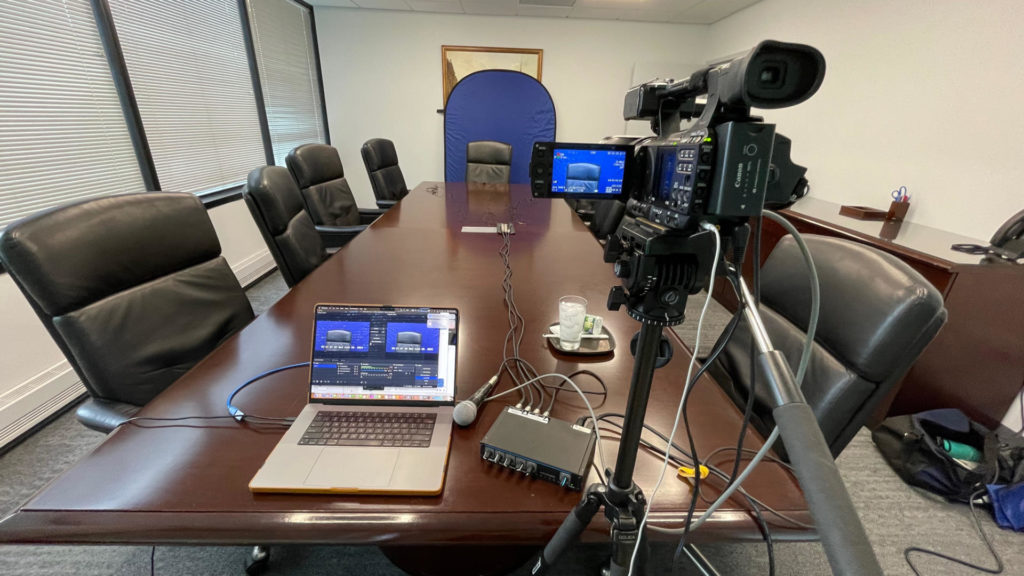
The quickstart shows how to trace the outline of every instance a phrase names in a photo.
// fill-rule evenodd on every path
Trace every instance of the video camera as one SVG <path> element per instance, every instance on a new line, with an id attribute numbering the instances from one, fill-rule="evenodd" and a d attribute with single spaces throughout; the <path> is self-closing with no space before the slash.
<path id="1" fill-rule="evenodd" d="M 703 220 L 722 229 L 722 236 L 730 238 L 740 266 L 745 249 L 747 221 L 765 208 L 787 207 L 806 193 L 805 169 L 789 161 L 789 139 L 775 133 L 775 126 L 749 114 L 751 107 L 778 108 L 794 105 L 812 96 L 822 83 L 825 65 L 822 53 L 810 46 L 765 40 L 742 57 L 701 69 L 680 82 L 651 82 L 633 88 L 625 95 L 624 116 L 625 120 L 648 119 L 656 136 L 635 144 L 575 144 L 551 142 L 535 143 L 530 167 L 531 187 L 535 198 L 616 199 L 626 202 L 626 215 L 605 246 L 605 262 L 615 263 L 615 273 L 623 282 L 609 294 L 608 308 L 614 310 L 624 305 L 634 319 L 662 325 L 677 325 L 683 321 L 687 296 L 708 287 L 716 246 L 713 233 L 700 229 Z M 694 121 L 686 130 L 679 130 L 682 120 Z"/>
<path id="2" fill-rule="evenodd" d="M 750 107 L 781 108 L 798 104 L 814 94 L 823 80 L 825 64 L 821 52 L 810 46 L 765 40 L 742 57 L 701 69 L 679 82 L 650 82 L 634 87 L 626 93 L 623 116 L 625 120 L 649 119 L 656 136 L 637 145 L 535 142 L 530 166 L 531 186 L 535 198 L 617 199 L 627 202 L 627 213 L 672 230 L 695 231 L 701 219 L 720 221 L 757 216 L 765 206 L 776 208 L 789 205 L 804 194 L 805 187 L 799 184 L 806 169 L 789 161 L 789 139 L 775 133 L 775 127 L 750 114 Z M 686 130 L 680 131 L 681 121 L 696 119 Z M 706 94 L 706 103 L 697 101 Z"/>

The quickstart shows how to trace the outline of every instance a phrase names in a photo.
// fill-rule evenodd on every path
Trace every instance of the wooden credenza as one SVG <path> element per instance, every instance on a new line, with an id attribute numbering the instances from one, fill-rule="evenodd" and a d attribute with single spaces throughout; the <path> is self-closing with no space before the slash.
<path id="1" fill-rule="evenodd" d="M 911 222 L 899 224 L 860 220 L 840 215 L 840 205 L 814 198 L 806 198 L 782 213 L 802 233 L 839 237 L 871 246 L 898 257 L 923 275 L 942 293 L 949 316 L 946 324 L 908 373 L 889 404 L 888 415 L 912 413 L 934 408 L 957 407 L 974 419 L 992 428 L 999 423 L 1024 385 L 1024 266 L 982 263 L 980 257 L 950 250 L 953 243 L 988 243 Z M 762 263 L 785 232 L 779 225 L 765 219 L 762 245 Z M 714 289 L 714 296 L 729 309 L 735 310 L 736 301 L 731 289 L 719 282 Z M 744 271 L 749 281 L 752 267 L 749 258 Z"/>

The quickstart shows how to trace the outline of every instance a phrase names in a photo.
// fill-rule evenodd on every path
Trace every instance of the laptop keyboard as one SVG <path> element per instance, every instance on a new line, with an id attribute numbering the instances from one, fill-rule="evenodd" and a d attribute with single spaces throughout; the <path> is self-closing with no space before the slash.
<path id="1" fill-rule="evenodd" d="M 299 441 L 299 445 L 340 446 L 360 446 L 429 447 L 437 415 L 433 412 L 416 413 L 410 412 L 369 412 L 319 411 Z"/>

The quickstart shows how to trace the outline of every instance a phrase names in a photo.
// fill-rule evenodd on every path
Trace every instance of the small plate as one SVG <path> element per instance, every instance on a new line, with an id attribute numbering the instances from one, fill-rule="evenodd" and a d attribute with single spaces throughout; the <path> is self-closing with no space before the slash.
<path id="1" fill-rule="evenodd" d="M 575 355 L 599 355 L 611 353 L 615 348 L 616 345 L 614 337 L 606 328 L 602 326 L 602 334 L 607 335 L 607 339 L 592 339 L 582 338 L 578 349 L 574 350 L 567 350 L 562 347 L 560 340 L 556 337 L 544 337 L 548 342 L 550 346 L 561 353 Z M 558 328 L 560 323 L 556 322 L 548 326 L 548 333 L 553 332 L 552 327 Z"/>

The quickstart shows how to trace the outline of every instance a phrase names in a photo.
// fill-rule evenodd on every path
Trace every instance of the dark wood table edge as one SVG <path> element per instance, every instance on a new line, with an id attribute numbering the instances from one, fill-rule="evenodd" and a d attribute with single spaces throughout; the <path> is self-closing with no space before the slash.
<path id="1" fill-rule="evenodd" d="M 834 223 L 801 213 L 796 208 L 779 210 L 779 213 L 791 221 L 798 221 L 825 229 L 838 237 L 855 238 L 869 244 L 874 247 L 900 257 L 911 258 L 934 267 L 952 270 L 957 268 L 960 264 L 925 253 L 894 242 L 888 242 L 878 236 L 874 236 L 848 228 L 842 227 Z"/>
<path id="2" fill-rule="evenodd" d="M 74 511 L 21 511 L 9 516 L 0 526 L 0 544 L 215 545 L 290 544 L 401 545 L 492 545 L 497 544 L 542 545 L 551 537 L 569 512 L 565 510 L 551 513 L 516 514 L 508 523 L 494 523 L 494 513 L 440 513 L 431 522 L 436 529 L 422 531 L 416 522 L 403 522 L 403 514 L 369 514 L 364 517 L 338 516 L 322 512 L 260 513 L 90 512 L 89 522 L 81 522 L 81 516 Z M 758 541 L 763 538 L 748 510 L 718 510 L 692 537 L 695 542 Z M 774 540 L 817 541 L 817 532 L 796 527 L 765 512 Z M 605 542 L 608 525 L 603 519 L 596 519 L 583 537 L 583 542 Z M 658 525 L 681 526 L 686 513 L 653 513 L 650 522 Z M 131 530 L 148 517 L 159 517 L 163 527 L 156 533 Z M 803 523 L 813 523 L 808 511 L 786 510 L 781 512 Z M 673 540 L 670 536 L 650 531 L 650 538 L 657 540 Z M 465 533 L 465 538 L 452 540 L 451 532 Z M 394 527 L 382 535 L 380 528 L 382 523 Z M 303 522 L 291 521 L 295 515 L 309 516 Z M 536 531 L 537 526 L 544 527 L 543 534 Z M 282 523 L 288 526 L 286 531 L 281 530 Z"/>
<path id="3" fill-rule="evenodd" d="M 170 511 L 136 512 L 114 511 L 90 512 L 86 523 L 77 510 L 33 510 L 17 510 L 0 522 L 0 544 L 126 544 L 195 545 L 246 545 L 254 542 L 280 544 L 418 545 L 487 544 L 542 545 L 553 534 L 569 510 L 527 514 L 515 513 L 515 521 L 504 524 L 500 529 L 493 527 L 494 513 L 454 513 L 404 512 L 359 514 L 338 514 L 320 510 L 249 512 L 194 512 Z M 734 506 L 716 512 L 692 537 L 695 542 L 761 540 L 762 536 L 750 512 Z M 816 541 L 816 531 L 793 526 L 765 511 L 774 540 Z M 650 520 L 658 525 L 681 526 L 685 519 L 684 512 L 655 511 Z M 583 541 L 604 542 L 608 523 L 598 517 L 584 536 Z M 125 528 L 147 523 L 145 517 L 159 518 L 158 525 L 167 525 L 157 534 Z M 800 522 L 814 524 L 808 510 L 779 510 Z M 693 352 L 674 330 L 666 329 L 670 339 L 688 354 Z M 431 516 L 431 525 L 442 529 L 424 533 L 415 517 Z M 451 542 L 448 530 L 466 532 L 467 542 Z M 523 535 L 539 525 L 547 527 L 543 535 L 530 537 Z M 671 540 L 666 536 L 651 530 L 650 536 L 656 540 Z M 379 534 L 382 523 L 394 527 L 383 535 Z M 289 526 L 286 536 L 274 529 L 282 525 Z M 764 440 L 753 430 L 749 430 L 760 446 Z"/>

